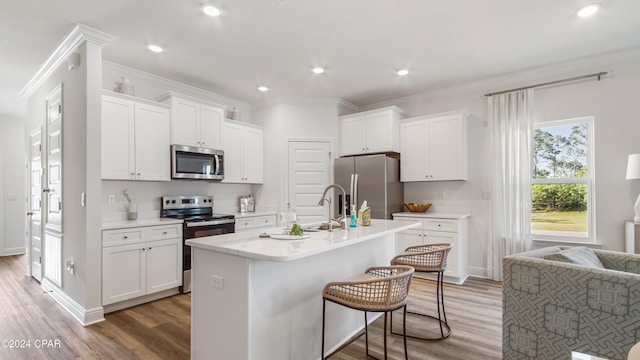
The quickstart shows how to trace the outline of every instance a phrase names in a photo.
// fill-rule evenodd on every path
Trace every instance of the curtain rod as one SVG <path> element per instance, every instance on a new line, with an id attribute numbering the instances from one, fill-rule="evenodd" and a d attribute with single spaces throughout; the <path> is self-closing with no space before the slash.
<path id="1" fill-rule="evenodd" d="M 597 77 L 599 82 L 601 79 L 601 77 L 608 74 L 607 72 L 599 72 L 596 73 L 585 75 L 569 78 L 558 80 L 537 84 L 523 87 L 485 94 L 484 96 L 488 97 L 490 96 L 507 93 L 509 92 L 528 89 L 533 88 L 550 85 L 579 80 L 595 77 Z"/>

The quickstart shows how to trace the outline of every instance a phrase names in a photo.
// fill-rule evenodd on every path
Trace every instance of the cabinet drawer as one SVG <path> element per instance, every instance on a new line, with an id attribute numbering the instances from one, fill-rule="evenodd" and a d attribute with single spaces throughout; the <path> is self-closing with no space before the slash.
<path id="1" fill-rule="evenodd" d="M 456 232 L 457 230 L 457 221 L 455 220 L 430 219 L 428 220 L 423 220 L 423 225 L 425 230 L 435 231 L 439 231 Z"/>
<path id="2" fill-rule="evenodd" d="M 236 218 L 235 231 L 254 228 L 266 227 L 270 227 L 275 226 L 275 215 L 270 215 L 266 216 L 246 217 Z"/>
<path id="3" fill-rule="evenodd" d="M 125 245 L 123 244 L 138 242 L 142 240 L 142 229 L 123 229 L 121 230 L 115 230 L 103 231 L 103 246 L 118 245 Z"/>
<path id="4" fill-rule="evenodd" d="M 181 225 L 172 225 L 170 226 L 152 227 L 147 230 L 146 238 L 153 240 L 158 240 L 174 238 L 178 237 L 182 238 L 182 229 Z"/>

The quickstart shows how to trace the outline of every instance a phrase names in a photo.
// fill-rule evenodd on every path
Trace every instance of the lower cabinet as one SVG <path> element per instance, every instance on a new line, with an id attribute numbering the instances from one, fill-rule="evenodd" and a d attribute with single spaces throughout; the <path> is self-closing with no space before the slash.
<path id="1" fill-rule="evenodd" d="M 447 267 L 444 273 L 444 281 L 449 283 L 462 284 L 468 276 L 467 267 L 467 255 L 468 241 L 467 237 L 468 229 L 468 223 L 466 215 L 454 218 L 438 218 L 431 214 L 429 218 L 423 216 L 403 213 L 401 214 L 393 214 L 394 220 L 409 221 L 421 221 L 420 227 L 407 230 L 400 232 L 396 235 L 396 253 L 398 254 L 404 251 L 407 247 L 412 246 L 442 243 L 451 243 L 453 247 L 447 258 Z M 435 275 L 427 274 L 416 272 L 414 276 L 431 279 L 435 279 Z"/>
<path id="2" fill-rule="evenodd" d="M 247 215 L 237 216 L 236 219 L 235 230 L 238 231 L 249 229 L 264 227 L 272 227 L 276 225 L 276 217 L 274 213 L 270 215 Z"/>
<path id="3" fill-rule="evenodd" d="M 102 289 L 103 305 L 107 305 L 177 287 L 182 286 L 182 230 L 181 225 L 165 225 L 134 228 L 107 230 L 103 231 L 102 275 Z"/>

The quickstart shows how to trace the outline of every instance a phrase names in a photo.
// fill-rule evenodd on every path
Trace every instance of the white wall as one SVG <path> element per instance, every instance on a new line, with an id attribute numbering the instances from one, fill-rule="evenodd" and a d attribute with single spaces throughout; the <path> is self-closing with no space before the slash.
<path id="1" fill-rule="evenodd" d="M 87 158 L 101 144 L 94 138 L 100 136 L 99 126 L 96 135 L 92 123 L 99 119 L 100 110 L 99 105 L 92 97 L 98 95 L 93 91 L 88 91 L 87 85 L 100 80 L 100 64 L 91 64 L 102 57 L 100 48 L 95 45 L 86 43 L 77 48 L 81 58 L 79 67 L 73 71 L 68 70 L 64 63 L 49 76 L 28 99 L 27 120 L 26 129 L 28 133 L 45 123 L 46 115 L 44 99 L 58 84 L 62 83 L 63 119 L 62 148 L 63 160 L 62 186 L 63 208 L 62 230 L 63 234 L 62 249 L 63 260 L 74 259 L 76 271 L 73 275 L 63 269 L 62 291 L 84 309 L 101 307 L 99 282 L 101 265 L 100 258 L 100 227 L 96 226 L 95 220 L 88 216 L 99 203 L 91 200 L 98 195 L 90 193 L 86 190 L 97 185 L 99 193 L 99 175 L 88 164 L 97 160 Z M 81 206 L 80 199 L 83 192 L 87 193 L 87 207 Z M 97 166 L 101 163 L 98 157 Z"/>
<path id="2" fill-rule="evenodd" d="M 160 216 L 162 196 L 201 195 L 214 195 L 214 213 L 239 213 L 239 196 L 251 194 L 251 186 L 246 184 L 226 184 L 204 181 L 179 180 L 168 182 L 128 181 L 102 181 L 102 218 L 106 221 L 127 219 L 127 203 L 122 194 L 125 188 L 129 190 L 131 199 L 137 203 L 139 219 L 146 218 L 156 218 Z M 108 203 L 108 196 L 111 192 L 116 198 L 116 203 Z"/>
<path id="3" fill-rule="evenodd" d="M 281 99 L 271 103 L 255 108 L 253 112 L 254 123 L 264 127 L 264 185 L 254 188 L 256 195 L 256 203 L 268 206 L 275 206 L 279 211 L 283 209 L 287 201 L 287 191 L 286 186 L 287 176 L 288 140 L 315 139 L 328 140 L 332 142 L 332 148 L 333 158 L 337 157 L 338 119 L 340 102 L 336 99 Z"/>
<path id="4" fill-rule="evenodd" d="M 0 116 L 0 256 L 25 253 L 25 216 L 26 212 L 25 177 L 26 152 L 25 143 L 24 120 Z"/>
<path id="5" fill-rule="evenodd" d="M 640 190 L 640 181 L 625 181 L 627 154 L 640 152 L 640 117 L 637 110 L 637 89 L 640 82 L 640 60 L 608 63 L 600 58 L 596 61 L 586 60 L 549 69 L 540 69 L 524 74 L 517 74 L 476 84 L 405 98 L 365 107 L 367 109 L 393 104 L 399 106 L 413 116 L 436 113 L 466 108 L 470 112 L 469 127 L 469 181 L 405 183 L 405 202 L 433 202 L 433 211 L 469 211 L 472 215 L 469 224 L 469 273 L 476 276 L 486 276 L 486 248 L 489 237 L 491 217 L 489 200 L 483 200 L 483 191 L 490 191 L 489 151 L 486 98 L 482 95 L 490 90 L 499 90 L 605 70 L 615 74 L 598 82 L 594 80 L 537 89 L 535 93 L 535 110 L 538 121 L 548 121 L 594 115 L 595 119 L 595 160 L 596 240 L 604 249 L 624 251 L 624 221 L 633 218 L 633 204 Z"/>

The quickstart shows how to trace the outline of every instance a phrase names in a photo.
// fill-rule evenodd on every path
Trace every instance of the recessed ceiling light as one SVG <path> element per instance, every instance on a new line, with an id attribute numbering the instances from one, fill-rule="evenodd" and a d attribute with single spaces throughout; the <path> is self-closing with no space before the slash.
<path id="1" fill-rule="evenodd" d="M 321 74 L 325 72 L 324 68 L 320 67 L 314 67 L 312 70 L 313 73 L 317 74 Z"/>
<path id="2" fill-rule="evenodd" d="M 268 87 L 264 86 L 259 86 L 258 85 L 257 90 L 261 92 L 266 92 L 270 90 Z"/>
<path id="3" fill-rule="evenodd" d="M 407 69 L 402 69 L 397 71 L 397 75 L 402 76 L 404 76 L 408 74 L 409 72 L 409 70 Z"/>
<path id="4" fill-rule="evenodd" d="M 151 44 L 147 46 L 148 50 L 149 50 L 156 53 L 161 53 L 165 50 L 162 47 L 154 44 Z"/>
<path id="5" fill-rule="evenodd" d="M 205 5 L 203 8 L 203 12 L 207 15 L 214 17 L 220 16 L 221 12 L 217 7 L 210 5 Z"/>
<path id="6" fill-rule="evenodd" d="M 588 17 L 594 14 L 599 10 L 599 6 L 596 4 L 592 4 L 580 8 L 577 12 L 578 17 Z"/>

